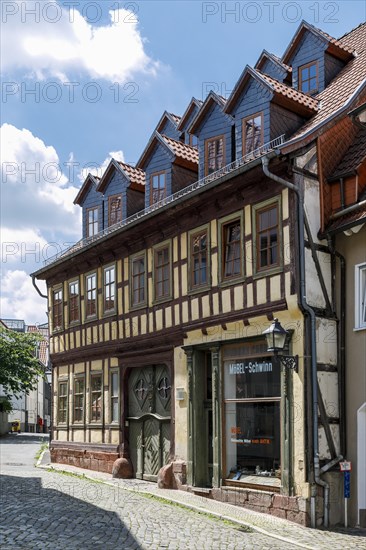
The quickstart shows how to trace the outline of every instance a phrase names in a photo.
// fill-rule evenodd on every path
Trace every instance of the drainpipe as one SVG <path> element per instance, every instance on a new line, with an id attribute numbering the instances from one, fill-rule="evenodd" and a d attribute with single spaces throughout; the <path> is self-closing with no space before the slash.
<path id="1" fill-rule="evenodd" d="M 38 287 L 35 281 L 35 275 L 33 274 L 31 275 L 32 279 L 32 283 L 34 287 L 40 296 L 44 298 L 48 299 L 48 296 L 43 294 Z"/>
<path id="2" fill-rule="evenodd" d="M 316 335 L 316 319 L 314 311 L 308 304 L 306 300 L 304 238 L 304 200 L 303 193 L 295 185 L 272 173 L 268 170 L 269 161 L 269 157 L 262 157 L 262 166 L 264 174 L 269 178 L 295 192 L 297 197 L 298 217 L 299 264 L 300 286 L 300 303 L 303 310 L 309 315 L 311 324 L 311 364 L 313 428 L 313 450 L 314 478 L 315 484 L 320 485 L 324 491 L 324 526 L 327 527 L 329 520 L 329 484 L 320 478 L 319 451 L 318 428 L 318 391 L 317 368 Z M 316 528 L 316 487 L 313 485 L 311 497 L 311 527 Z"/>

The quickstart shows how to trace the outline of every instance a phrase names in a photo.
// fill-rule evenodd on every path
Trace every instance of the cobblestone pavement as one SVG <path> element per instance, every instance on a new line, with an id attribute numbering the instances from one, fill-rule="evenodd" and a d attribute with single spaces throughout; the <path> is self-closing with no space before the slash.
<path id="1" fill-rule="evenodd" d="M 64 465 L 53 465 L 53 471 L 48 469 L 48 452 L 43 456 L 42 468 L 34 469 L 34 456 L 41 444 L 34 439 L 23 436 L 12 436 L 0 439 L 1 467 L 1 497 L 0 546 L 2 550 L 13 548 L 32 549 L 90 549 L 95 547 L 121 549 L 221 549 L 283 549 L 298 548 L 323 549 L 366 549 L 366 533 L 356 530 L 350 534 L 308 529 L 283 520 L 184 492 L 158 489 L 156 484 L 135 480 L 113 480 L 110 475 L 80 469 Z M 217 517 L 224 517 L 233 522 L 223 522 Z"/>

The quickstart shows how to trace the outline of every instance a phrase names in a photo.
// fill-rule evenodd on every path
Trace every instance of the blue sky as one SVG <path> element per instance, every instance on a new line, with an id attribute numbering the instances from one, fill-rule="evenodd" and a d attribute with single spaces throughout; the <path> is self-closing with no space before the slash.
<path id="1" fill-rule="evenodd" d="M 31 285 L 28 274 L 42 266 L 43 259 L 80 238 L 80 211 L 71 204 L 89 166 L 104 167 L 112 154 L 132 164 L 137 161 L 164 109 L 182 115 L 192 95 L 202 100 L 211 88 L 225 96 L 229 94 L 246 64 L 254 65 L 263 49 L 282 55 L 302 19 L 324 30 L 334 37 L 339 37 L 366 19 L 366 4 L 362 1 L 240 2 L 160 1 L 148 0 L 140 2 L 86 1 L 3 1 L 1 5 L 2 34 L 1 55 L 2 87 L 1 112 L 2 212 L 2 289 L 1 316 L 23 318 L 30 323 L 44 321 L 46 307 Z"/>

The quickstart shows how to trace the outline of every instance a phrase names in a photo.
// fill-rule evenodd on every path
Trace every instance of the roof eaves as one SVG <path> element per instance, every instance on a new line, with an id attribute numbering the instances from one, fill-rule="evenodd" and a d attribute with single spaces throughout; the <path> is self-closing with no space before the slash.
<path id="1" fill-rule="evenodd" d="M 121 167 L 118 162 L 113 158 L 112 158 L 97 186 L 96 191 L 102 193 L 103 195 L 111 170 L 114 169 L 120 171 L 122 171 Z M 125 178 L 126 176 L 129 181 L 129 177 L 124 173 Z"/>
<path id="2" fill-rule="evenodd" d="M 79 191 L 73 202 L 74 205 L 80 205 L 80 202 L 82 198 L 87 191 L 90 185 L 90 184 L 95 185 L 96 189 L 99 183 L 95 176 L 91 175 L 93 174 L 88 173 L 87 177 L 85 179 L 83 184 L 79 190 Z"/>
<path id="3" fill-rule="evenodd" d="M 182 128 L 185 124 L 187 117 L 188 119 L 195 105 L 199 110 L 202 105 L 202 102 L 193 97 L 192 98 L 187 107 L 181 118 L 177 128 L 180 131 L 182 131 Z"/>

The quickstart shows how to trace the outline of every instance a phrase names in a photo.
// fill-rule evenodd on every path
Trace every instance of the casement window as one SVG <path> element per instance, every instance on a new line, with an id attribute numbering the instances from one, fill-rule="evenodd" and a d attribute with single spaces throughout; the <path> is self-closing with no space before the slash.
<path id="1" fill-rule="evenodd" d="M 90 387 L 91 403 L 91 414 L 90 416 L 91 422 L 101 422 L 102 406 L 102 374 L 92 374 L 91 377 Z"/>
<path id="2" fill-rule="evenodd" d="M 53 320 L 53 330 L 60 330 L 63 325 L 63 293 L 61 288 L 53 291 L 53 307 L 52 311 L 53 315 L 52 314 Z"/>
<path id="3" fill-rule="evenodd" d="M 243 144 L 243 156 L 252 152 L 257 149 L 263 145 L 263 113 L 258 113 L 249 117 L 248 117 L 243 120 L 242 136 Z"/>
<path id="4" fill-rule="evenodd" d="M 158 202 L 166 197 L 166 176 L 165 172 L 162 172 L 151 175 L 150 182 L 150 206 Z"/>
<path id="5" fill-rule="evenodd" d="M 115 195 L 108 198 L 108 225 L 110 226 L 115 224 L 121 221 L 122 219 L 122 202 L 121 195 Z"/>
<path id="6" fill-rule="evenodd" d="M 68 385 L 67 381 L 60 381 L 58 384 L 58 398 L 57 419 L 58 423 L 67 423 L 68 398 Z"/>
<path id="7" fill-rule="evenodd" d="M 104 312 L 110 312 L 115 310 L 115 266 L 110 266 L 105 268 L 104 269 L 104 285 L 103 292 L 104 302 L 103 300 L 104 306 Z"/>
<path id="8" fill-rule="evenodd" d="M 309 94 L 314 93 L 318 91 L 318 65 L 316 61 L 299 67 L 298 73 L 299 83 L 299 90 L 305 93 Z"/>
<path id="9" fill-rule="evenodd" d="M 240 218 L 222 225 L 222 280 L 227 280 L 242 275 L 242 244 L 241 235 L 242 231 L 241 224 L 241 220 Z"/>
<path id="10" fill-rule="evenodd" d="M 280 234 L 279 221 L 279 204 L 275 203 L 262 208 L 258 208 L 255 213 L 256 233 L 256 267 L 257 271 L 275 267 L 280 265 L 279 234 Z"/>
<path id="11" fill-rule="evenodd" d="M 69 283 L 69 323 L 72 323 L 80 321 L 80 304 L 79 285 L 79 281 L 74 281 Z"/>
<path id="12" fill-rule="evenodd" d="M 225 152 L 224 135 L 209 139 L 205 141 L 205 175 L 208 175 L 220 169 L 224 166 L 225 162 Z"/>
<path id="13" fill-rule="evenodd" d="M 113 370 L 115 371 L 111 371 L 110 390 L 110 397 L 111 423 L 115 423 L 119 422 L 119 374 L 117 370 Z"/>
<path id="14" fill-rule="evenodd" d="M 85 380 L 84 376 L 79 376 L 74 378 L 74 390 L 73 395 L 74 399 L 73 416 L 73 422 L 83 422 L 84 418 L 84 413 L 85 391 Z"/>
<path id="15" fill-rule="evenodd" d="M 366 263 L 355 265 L 355 329 L 366 329 Z"/>
<path id="16" fill-rule="evenodd" d="M 192 290 L 208 284 L 208 234 L 207 229 L 190 235 L 190 284 Z"/>
<path id="17" fill-rule="evenodd" d="M 154 277 L 155 299 L 156 300 L 167 298 L 170 296 L 170 276 L 171 278 L 170 269 L 171 271 L 170 262 L 170 248 L 168 245 L 155 250 L 154 255 Z"/>
<path id="18" fill-rule="evenodd" d="M 132 306 L 137 306 L 146 303 L 146 272 L 145 255 L 139 255 L 141 256 L 134 257 L 131 261 L 130 276 L 130 280 L 132 285 L 131 292 L 131 298 Z"/>
<path id="19" fill-rule="evenodd" d="M 87 229 L 86 233 L 88 238 L 97 234 L 99 229 L 98 224 L 98 207 L 93 208 L 87 209 Z"/>
<path id="20" fill-rule="evenodd" d="M 97 313 L 97 275 L 98 274 L 94 273 L 86 276 L 86 298 L 85 303 L 86 311 L 85 309 L 86 314 L 86 318 L 95 317 Z"/>

